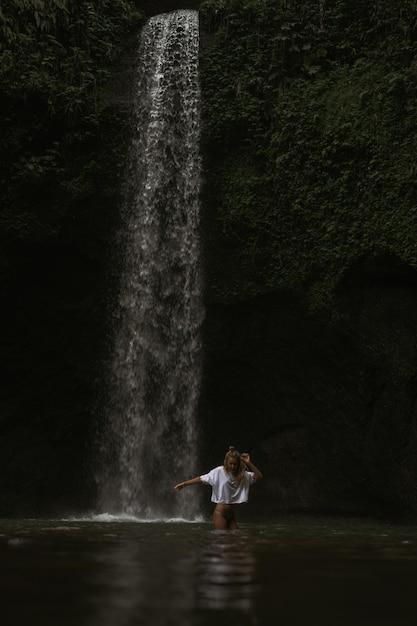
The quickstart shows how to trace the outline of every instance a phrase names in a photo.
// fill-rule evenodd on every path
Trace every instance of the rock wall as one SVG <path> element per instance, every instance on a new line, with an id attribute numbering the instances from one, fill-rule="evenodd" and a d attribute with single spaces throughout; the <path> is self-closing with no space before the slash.
<path id="1" fill-rule="evenodd" d="M 91 466 L 98 390 L 108 341 L 108 294 L 112 289 L 116 259 L 112 254 L 114 235 L 117 230 L 120 175 L 122 169 L 127 116 L 129 111 L 128 79 L 131 63 L 124 58 L 134 49 L 140 18 L 132 9 L 132 17 L 115 12 L 115 5 L 103 2 L 96 14 L 90 7 L 72 7 L 78 24 L 89 27 L 89 36 L 85 38 L 81 28 L 71 30 L 72 13 L 55 5 L 47 4 L 42 34 L 33 29 L 31 7 L 7 8 L 13 34 L 6 41 L 16 62 L 0 73 L 0 88 L 2 107 L 0 150 L 0 299 L 0 365 L 2 380 L 0 399 L 0 455 L 2 459 L 0 478 L 0 516 L 20 515 L 25 516 L 68 513 L 89 508 L 95 491 Z M 80 66 L 70 53 L 61 57 L 55 51 L 64 50 L 73 35 L 85 64 Z M 67 72 L 34 62 L 41 49 L 67 68 Z M 106 40 L 114 55 L 99 56 L 95 45 L 85 46 L 88 37 L 94 42 Z M 80 78 L 86 65 L 94 69 L 96 86 L 82 90 L 89 77 Z M 117 76 L 126 76 L 122 89 L 115 76 L 117 64 Z M 126 39 L 120 45 L 121 31 Z"/>
<path id="2" fill-rule="evenodd" d="M 388 0 L 376 0 L 372 9 L 363 3 L 356 8 L 336 0 L 323 4 L 321 14 L 310 3 L 261 1 L 244 4 L 234 0 L 214 0 L 200 11 L 212 33 L 202 57 L 203 108 L 205 124 L 206 190 L 204 199 L 207 302 L 205 384 L 201 407 L 202 438 L 208 465 L 220 459 L 230 443 L 250 451 L 267 476 L 254 491 L 258 511 L 300 510 L 416 516 L 416 356 L 416 185 L 410 169 L 409 141 L 417 136 L 417 117 L 411 104 L 415 99 L 414 85 L 415 41 L 412 32 L 417 12 L 408 4 L 407 20 Z M 399 88 L 386 92 L 387 74 Z M 408 37 L 399 32 L 406 22 Z"/>
<path id="3" fill-rule="evenodd" d="M 249 450 L 266 477 L 253 492 L 256 511 L 265 515 L 291 510 L 348 514 L 393 515 L 404 516 L 417 511 L 417 500 L 414 488 L 416 477 L 416 375 L 417 273 L 395 258 L 383 257 L 376 260 L 363 260 L 349 272 L 339 286 L 339 305 L 337 319 L 309 311 L 296 294 L 286 291 L 271 293 L 244 302 L 208 305 L 205 334 L 207 356 L 202 404 L 202 424 L 205 461 L 209 463 L 221 458 L 229 444 Z"/>
<path id="4" fill-rule="evenodd" d="M 0 480 L 0 515 L 26 515 L 65 510 L 86 504 L 87 493 L 86 462 L 91 434 L 91 422 L 94 384 L 101 347 L 104 325 L 100 303 L 103 303 L 104 264 L 102 259 L 94 258 L 84 246 L 55 238 L 44 242 L 12 240 L 3 236 L 1 249 L 2 271 L 1 341 L 2 345 L 0 360 L 3 382 L 1 398 L 0 446 L 3 467 Z M 84 231 L 92 246 L 98 231 Z M 77 222 L 77 237 L 81 236 L 81 224 Z"/>
<path id="5" fill-rule="evenodd" d="M 220 462 L 229 444 L 250 452 L 266 477 L 253 491 L 249 514 L 274 515 L 284 511 L 416 515 L 415 484 L 417 480 L 416 373 L 417 276 L 414 266 L 387 249 L 358 256 L 340 272 L 327 307 L 312 308 L 308 295 L 315 278 L 314 274 L 291 287 L 278 282 L 289 262 L 280 267 L 269 265 L 269 232 L 262 232 L 257 250 L 247 245 L 251 222 L 240 221 L 234 203 L 225 221 L 226 237 L 219 221 L 219 202 L 212 190 L 242 182 L 238 177 L 210 178 L 213 154 L 220 163 L 222 135 L 206 162 L 208 192 L 204 196 L 205 266 L 207 280 L 204 379 L 199 415 L 202 471 Z M 46 515 L 89 510 L 94 502 L 94 470 L 95 428 L 100 419 L 100 390 L 104 376 L 110 319 L 109 308 L 117 272 L 112 242 L 118 225 L 118 200 L 116 191 L 108 194 L 104 184 L 108 174 L 121 165 L 125 133 L 135 36 L 119 68 L 118 79 L 107 86 L 104 97 L 108 104 L 99 133 L 80 145 L 78 157 L 70 158 L 65 169 L 90 173 L 91 163 L 100 164 L 82 194 L 56 196 L 54 182 L 50 177 L 36 186 L 28 176 L 26 199 L 0 215 L 1 350 L 0 357 L 3 385 L 0 401 L 0 454 L 3 462 L 0 477 L 0 515 Z M 184 8 L 198 8 L 201 2 L 149 1 L 135 3 L 148 15 Z M 242 273 L 254 253 L 268 260 L 251 275 Z M 225 95 L 236 101 L 235 83 L 226 76 Z M 230 287 L 230 298 L 218 298 L 218 283 Z M 225 64 L 213 64 L 221 75 L 213 75 L 213 84 L 220 84 Z M 239 245 L 247 251 L 242 264 L 235 262 Z M 274 196 L 266 184 L 259 189 L 263 199 Z M 275 273 L 274 283 L 268 283 L 265 266 Z M 235 284 L 252 283 L 249 291 L 235 289 Z M 395 222 L 395 198 L 390 205 L 391 219 Z M 223 172 L 236 161 L 234 151 Z M 251 289 L 259 278 L 263 289 Z M 40 145 L 29 147 L 24 150 L 42 151 Z M 238 142 L 240 134 L 229 135 Z"/>

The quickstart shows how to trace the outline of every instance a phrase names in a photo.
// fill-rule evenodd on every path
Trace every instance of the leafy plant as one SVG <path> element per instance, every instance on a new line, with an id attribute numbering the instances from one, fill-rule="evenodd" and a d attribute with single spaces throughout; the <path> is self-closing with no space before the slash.
<path id="1" fill-rule="evenodd" d="M 44 211 L 45 204 L 50 204 L 49 212 L 64 212 L 74 199 L 90 194 L 94 183 L 109 155 L 96 153 L 97 148 L 104 148 L 103 135 L 122 131 L 124 122 L 121 117 L 117 124 L 106 129 L 109 84 L 126 43 L 126 36 L 138 28 L 141 16 L 133 2 L 128 0 L 81 2 L 66 0 L 3 0 L 0 11 L 0 178 L 3 212 L 3 227 L 14 232 L 20 228 L 19 214 Z M 103 180 L 101 192 L 116 193 L 110 186 L 116 184 L 113 173 L 118 170 L 107 162 L 109 169 Z M 18 225 L 15 229 L 13 214 Z"/>
<path id="2" fill-rule="evenodd" d="M 222 267 L 230 266 L 228 273 L 218 271 L 214 261 L 210 285 L 215 298 L 244 297 L 282 286 L 311 293 L 314 306 L 323 305 L 346 268 L 359 256 L 387 251 L 417 267 L 416 162 L 417 116 L 415 107 L 417 83 L 417 4 L 410 0 L 398 6 L 386 0 L 372 2 L 332 0 L 305 3 L 297 0 L 208 0 L 200 7 L 204 21 L 213 38 L 203 57 L 202 71 L 204 134 L 208 166 L 207 185 L 214 233 L 207 244 L 215 250 L 209 257 L 220 260 Z M 219 255 L 217 249 L 227 250 Z"/>

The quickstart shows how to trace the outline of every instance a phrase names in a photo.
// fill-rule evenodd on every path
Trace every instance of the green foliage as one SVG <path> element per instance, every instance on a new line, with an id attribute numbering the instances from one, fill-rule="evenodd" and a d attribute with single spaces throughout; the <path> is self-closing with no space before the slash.
<path id="1" fill-rule="evenodd" d="M 417 95 L 417 3 L 410 0 L 399 4 L 384 0 L 367 3 L 357 0 L 318 0 L 306 3 L 298 0 L 206 0 L 201 8 L 206 27 L 212 32 L 212 42 L 204 54 L 202 68 L 204 135 L 209 166 L 207 175 L 214 232 L 207 246 L 227 250 L 222 255 L 212 254 L 229 272 L 212 267 L 211 287 L 214 298 L 244 297 L 284 285 L 304 292 L 308 284 L 313 304 L 319 306 L 329 295 L 340 276 L 358 256 L 383 252 L 394 254 L 417 267 L 417 197 L 416 174 L 417 116 L 415 104 Z"/>
<path id="2" fill-rule="evenodd" d="M 99 154 L 106 144 L 105 134 L 124 130 L 120 119 L 118 125 L 106 128 L 108 87 L 125 44 L 126 37 L 138 27 L 140 16 L 132 0 L 102 0 L 79 2 L 72 0 L 3 0 L 0 9 L 0 180 L 3 215 L 7 228 L 21 228 L 18 221 L 13 226 L 13 215 L 50 211 L 63 212 L 72 201 L 91 195 L 98 179 L 102 178 L 101 193 L 114 193 L 114 163 L 110 164 L 106 154 Z"/>

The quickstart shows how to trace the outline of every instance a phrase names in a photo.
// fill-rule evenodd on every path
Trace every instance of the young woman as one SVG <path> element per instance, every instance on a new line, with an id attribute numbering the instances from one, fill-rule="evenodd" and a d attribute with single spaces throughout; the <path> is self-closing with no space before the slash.
<path id="1" fill-rule="evenodd" d="M 262 478 L 262 473 L 251 461 L 248 453 L 241 454 L 231 446 L 225 456 L 223 465 L 213 469 L 208 473 L 183 482 L 176 485 L 173 489 L 180 491 L 183 487 L 200 483 L 207 484 L 212 487 L 211 501 L 216 504 L 213 514 L 214 527 L 219 530 L 236 529 L 237 525 L 234 513 L 234 505 L 247 502 L 250 486 Z"/>

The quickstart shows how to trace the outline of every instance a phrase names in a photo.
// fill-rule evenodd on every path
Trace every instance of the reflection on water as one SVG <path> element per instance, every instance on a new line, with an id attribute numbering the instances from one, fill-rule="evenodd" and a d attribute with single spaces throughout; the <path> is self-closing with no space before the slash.
<path id="1" fill-rule="evenodd" d="M 90 626 L 121 626 L 133 624 L 156 625 L 192 624 L 191 613 L 193 606 L 193 575 L 195 568 L 194 551 L 181 540 L 177 542 L 175 530 L 164 524 L 159 524 L 154 527 L 148 525 L 123 529 L 123 534 L 127 534 L 120 543 L 113 545 L 109 551 L 102 551 L 93 558 L 99 566 L 91 582 L 98 591 L 95 596 L 95 612 L 88 624 Z"/>
<path id="2" fill-rule="evenodd" d="M 415 622 L 417 575 L 417 529 L 353 521 L 293 519 L 280 523 L 243 525 L 239 531 L 213 531 L 210 523 L 143 523 L 132 520 L 96 520 L 0 521 L 0 588 L 3 626 L 157 626 L 201 626 L 216 625 L 257 626 L 278 623 L 288 626 L 407 626 Z"/>
<path id="3" fill-rule="evenodd" d="M 250 614 L 253 610 L 253 600 L 257 588 L 255 574 L 255 559 L 253 555 L 249 536 L 235 531 L 227 532 L 213 531 L 212 538 L 202 550 L 199 556 L 198 570 L 197 603 L 198 608 L 213 610 L 229 610 L 236 609 Z"/>
<path id="4" fill-rule="evenodd" d="M 137 546 L 133 541 L 126 544 L 114 545 L 110 550 L 97 553 L 94 558 L 96 568 L 89 585 L 95 589 L 95 593 L 90 597 L 94 610 L 90 623 L 94 624 L 128 626 L 136 616 L 144 602 L 144 596 L 146 581 L 146 570 L 140 557 L 140 542 Z"/>

